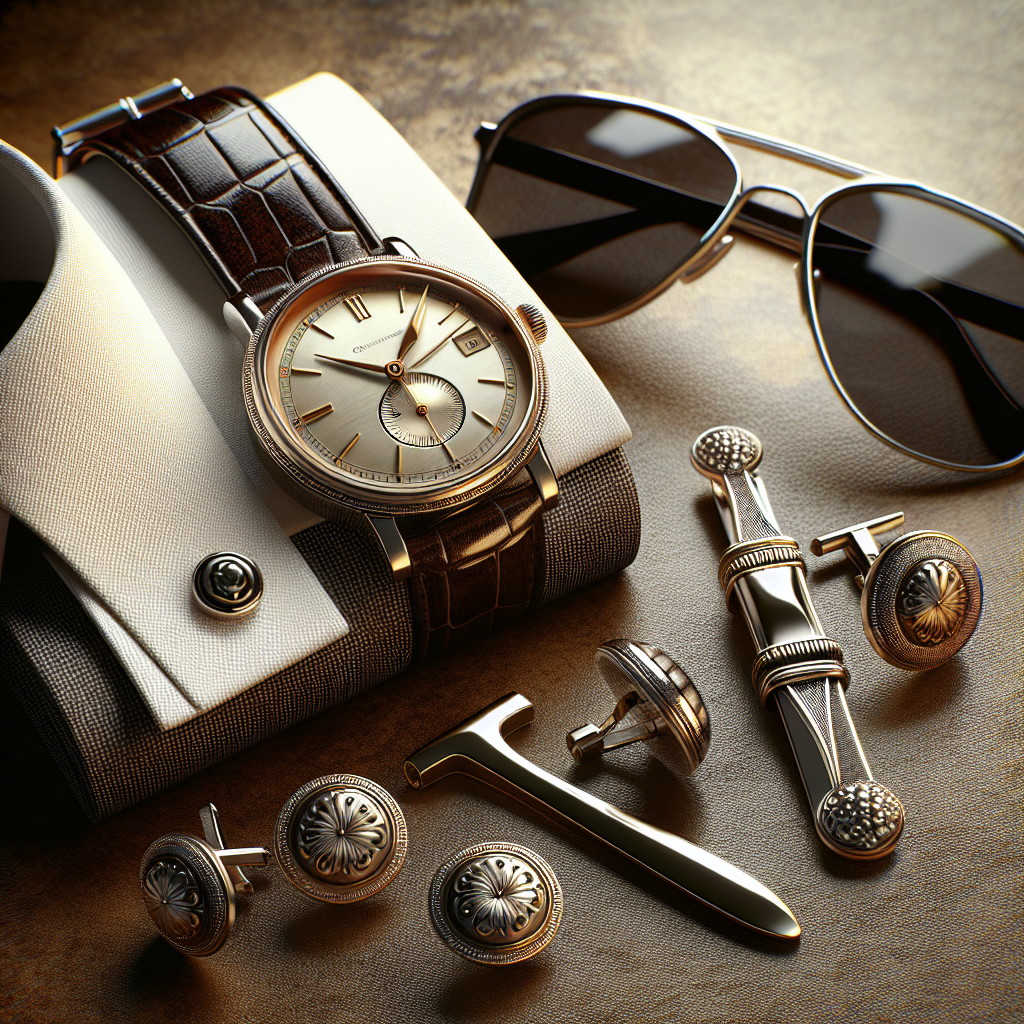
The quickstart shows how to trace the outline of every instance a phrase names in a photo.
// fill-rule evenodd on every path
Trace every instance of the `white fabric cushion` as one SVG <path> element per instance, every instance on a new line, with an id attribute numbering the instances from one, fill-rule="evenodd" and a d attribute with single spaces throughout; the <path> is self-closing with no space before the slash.
<path id="1" fill-rule="evenodd" d="M 100 607 L 183 696 L 172 708 L 152 690 L 153 673 L 133 673 L 138 651 L 123 659 L 159 722 L 176 725 L 188 704 L 193 714 L 208 709 L 346 634 L 348 625 L 246 477 L 138 291 L 102 241 L 44 172 L 15 149 L 0 143 L 0 189 L 14 205 L 35 204 L 44 212 L 55 248 L 51 274 L 38 304 L 0 355 L 0 505 L 27 524 L 67 564 L 95 600 L 85 607 Z M 264 575 L 265 593 L 259 608 L 247 619 L 231 623 L 212 619 L 193 606 L 191 576 L 200 559 L 218 550 L 236 550 L 254 559 Z M 36 252 L 40 246 L 15 234 L 18 225 L 4 224 L 3 247 Z"/>
<path id="2" fill-rule="evenodd" d="M 115 650 L 160 724 L 168 728 L 232 696 L 346 633 L 345 621 L 286 538 L 319 519 L 284 493 L 268 475 L 249 437 L 240 384 L 242 347 L 223 323 L 223 294 L 202 258 L 163 208 L 136 182 L 109 161 L 95 159 L 57 183 L 9 146 L 0 152 L 0 186 L 26 214 L 0 240 L 9 261 L 5 277 L 24 277 L 29 262 L 41 279 L 54 259 L 49 285 L 32 315 L 0 357 L 0 501 L 55 549 L 58 569 Z M 328 166 L 381 236 L 400 235 L 425 259 L 457 268 L 495 291 L 512 306 L 541 302 L 479 226 L 387 121 L 356 92 L 332 75 L 320 74 L 274 95 L 269 100 Z M 542 439 L 559 477 L 629 440 L 629 429 L 604 386 L 554 318 L 548 314 L 549 334 L 542 348 L 552 395 Z M 255 616 L 237 624 L 214 621 L 193 608 L 189 592 L 192 569 L 201 558 L 215 550 L 237 550 L 253 558 L 264 573 L 266 594 Z M 17 196 L 30 193 L 53 227 Z M 25 252 L 22 270 L 10 253 Z"/>

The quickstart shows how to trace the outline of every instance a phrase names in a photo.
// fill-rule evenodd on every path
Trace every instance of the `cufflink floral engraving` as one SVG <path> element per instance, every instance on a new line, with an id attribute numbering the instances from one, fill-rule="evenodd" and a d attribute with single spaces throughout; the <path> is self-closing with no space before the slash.
<path id="1" fill-rule="evenodd" d="M 961 574 L 953 564 L 943 559 L 929 559 L 917 565 L 904 581 L 897 596 L 896 609 L 900 625 L 910 641 L 925 646 L 935 646 L 955 635 L 962 625 L 969 603 L 967 588 Z"/>
<path id="2" fill-rule="evenodd" d="M 138 876 L 143 904 L 153 923 L 164 938 L 179 951 L 191 956 L 204 957 L 216 953 L 227 939 L 234 925 L 236 893 L 251 893 L 252 887 L 240 870 L 242 865 L 261 866 L 269 862 L 269 851 L 261 847 L 226 847 L 216 806 L 208 804 L 199 809 L 205 840 L 179 832 L 168 833 L 153 842 L 143 856 Z"/>
<path id="3" fill-rule="evenodd" d="M 874 537 L 893 530 L 904 522 L 904 512 L 895 512 L 834 531 L 812 540 L 811 547 L 816 556 L 843 549 L 860 574 L 856 579 L 861 588 L 861 617 L 866 636 L 876 652 L 889 663 L 913 671 L 938 667 L 954 656 L 974 634 L 983 606 L 983 587 L 979 568 L 970 552 L 955 537 L 936 531 L 913 531 L 895 539 L 880 548 Z"/>
<path id="4" fill-rule="evenodd" d="M 546 890 L 536 871 L 521 859 L 497 856 L 481 858 L 470 862 L 460 874 L 454 886 L 453 908 L 455 921 L 472 936 L 483 939 L 494 937 L 500 942 L 516 942 L 534 932 L 531 923 L 548 903 Z"/>
<path id="5" fill-rule="evenodd" d="M 338 875 L 349 875 L 365 871 L 388 846 L 389 838 L 384 813 L 372 798 L 363 793 L 339 790 L 332 790 L 310 802 L 299 823 L 297 848 L 303 858 L 306 869 L 329 881 Z"/>
<path id="6" fill-rule="evenodd" d="M 172 858 L 155 860 L 148 868 L 143 879 L 143 897 L 146 908 L 159 931 L 169 937 L 179 940 L 193 939 L 201 930 L 206 908 L 196 878 L 182 862 Z"/>
<path id="7" fill-rule="evenodd" d="M 470 960 L 494 966 L 516 963 L 533 957 L 549 944 L 560 926 L 563 902 L 559 882 L 547 862 L 533 851 L 513 843 L 483 843 L 463 850 L 449 858 L 436 872 L 431 887 L 429 901 L 431 921 L 439 936 L 453 951 Z"/>
<path id="8" fill-rule="evenodd" d="M 403 813 L 394 799 L 384 788 L 370 780 L 355 775 L 331 775 L 311 781 L 302 787 L 286 802 L 279 815 L 275 831 L 274 855 L 288 880 L 307 896 L 327 902 L 352 902 L 368 898 L 390 884 L 404 863 L 408 845 L 408 833 Z"/>

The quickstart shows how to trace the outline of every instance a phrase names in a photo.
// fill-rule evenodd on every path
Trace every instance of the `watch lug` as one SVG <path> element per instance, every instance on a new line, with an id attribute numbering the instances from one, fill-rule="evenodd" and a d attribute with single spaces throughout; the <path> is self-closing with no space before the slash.
<path id="1" fill-rule="evenodd" d="M 224 320 L 231 331 L 242 343 L 247 345 L 254 331 L 262 318 L 262 313 L 251 298 L 241 295 L 228 300 L 224 303 L 223 312 Z"/>
<path id="2" fill-rule="evenodd" d="M 547 510 L 553 508 L 558 504 L 559 496 L 559 488 L 557 479 L 540 441 L 538 441 L 536 451 L 525 465 L 542 499 L 542 509 Z"/>
<path id="3" fill-rule="evenodd" d="M 367 515 L 366 519 L 377 538 L 390 564 L 395 580 L 404 580 L 412 575 L 411 559 L 405 541 L 400 532 L 394 517 Z"/>
<path id="4" fill-rule="evenodd" d="M 410 245 L 400 238 L 394 237 L 383 238 L 384 248 L 385 255 L 394 255 L 407 257 L 418 258 L 418 254 Z"/>

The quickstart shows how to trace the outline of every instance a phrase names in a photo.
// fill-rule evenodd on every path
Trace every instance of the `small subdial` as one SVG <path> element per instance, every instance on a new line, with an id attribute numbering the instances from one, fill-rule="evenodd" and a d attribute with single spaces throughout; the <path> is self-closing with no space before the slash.
<path id="1" fill-rule="evenodd" d="M 465 418 L 465 403 L 458 389 L 448 381 L 436 376 L 419 373 L 406 373 L 404 380 L 393 380 L 384 393 L 380 406 L 380 418 L 387 432 L 397 440 L 406 444 L 422 447 L 439 446 L 450 440 L 460 430 Z"/>

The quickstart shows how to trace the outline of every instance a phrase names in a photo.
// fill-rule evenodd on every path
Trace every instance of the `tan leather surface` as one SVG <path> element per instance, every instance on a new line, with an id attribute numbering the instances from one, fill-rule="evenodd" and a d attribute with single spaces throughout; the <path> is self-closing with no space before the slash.
<path id="1" fill-rule="evenodd" d="M 4 961 L 0 1003 L 9 1019 L 133 1021 L 321 1020 L 514 1021 L 1009 1021 L 1021 1017 L 1022 737 L 1024 733 L 1024 483 L 1021 476 L 977 481 L 926 468 L 884 448 L 858 426 L 829 387 L 798 306 L 791 257 L 742 238 L 718 267 L 690 287 L 675 287 L 630 319 L 573 333 L 629 418 L 636 437 L 628 449 L 645 518 L 641 554 L 628 572 L 557 602 L 465 650 L 378 688 L 95 827 L 87 826 L 16 706 L 5 716 Z M 465 194 L 473 168 L 472 125 L 535 93 L 583 86 L 636 94 L 786 137 L 960 194 L 1019 222 L 1024 219 L 1021 40 L 1024 12 L 1009 4 L 644 3 L 276 5 L 251 18 L 241 2 L 160 9 L 43 3 L 10 5 L 3 17 L 1 134 L 44 161 L 48 125 L 178 73 L 196 92 L 233 79 L 262 95 L 321 67 L 336 71 L 374 99 L 453 189 Z M 909 529 L 941 529 L 965 542 L 983 569 L 986 607 L 977 633 L 954 662 L 917 678 L 880 662 L 860 630 L 856 591 L 840 556 L 811 560 L 810 591 L 828 632 L 842 644 L 853 679 L 847 697 L 874 775 L 897 792 L 907 808 L 907 829 L 890 861 L 856 866 L 827 853 L 815 836 L 780 724 L 763 713 L 748 680 L 753 651 L 742 624 L 726 610 L 715 577 L 724 540 L 704 481 L 688 466 L 687 449 L 698 432 L 721 422 L 754 429 L 766 447 L 762 472 L 780 525 L 806 549 L 817 533 L 901 508 Z M 198 806 L 215 801 L 230 842 L 268 842 L 279 807 L 307 779 L 338 771 L 368 775 L 396 794 L 408 818 L 412 844 L 405 869 L 382 895 L 353 907 L 308 904 L 273 868 L 262 871 L 227 946 L 210 962 L 186 962 L 154 935 L 136 892 L 138 857 L 160 833 L 199 830 Z M 779 893 L 805 929 L 796 947 L 775 947 L 740 932 L 605 849 L 458 777 L 414 793 L 401 777 L 401 756 L 512 688 L 535 701 L 537 720 L 512 741 L 521 753 L 554 772 L 730 860 Z M 427 923 L 426 888 L 443 856 L 474 841 L 507 838 L 538 850 L 559 873 L 567 899 L 561 932 L 536 961 L 500 974 L 455 959 Z M 610 700 L 591 663 L 595 646 L 617 634 L 647 639 L 674 655 L 694 679 L 711 713 L 712 750 L 688 782 L 641 749 L 621 750 L 604 768 L 574 768 L 564 748 L 563 733 L 608 712 Z M 825 177 L 739 151 L 747 182 L 772 180 L 810 191 L 828 186 Z"/>

